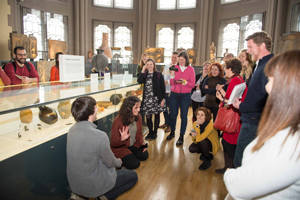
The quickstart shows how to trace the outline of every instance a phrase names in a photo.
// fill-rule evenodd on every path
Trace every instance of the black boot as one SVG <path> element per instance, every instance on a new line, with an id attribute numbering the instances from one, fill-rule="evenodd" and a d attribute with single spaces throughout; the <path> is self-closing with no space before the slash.
<path id="1" fill-rule="evenodd" d="M 152 135 L 150 136 L 151 137 L 147 139 L 151 140 L 155 140 L 157 137 L 157 131 L 152 132 Z"/>
<path id="2" fill-rule="evenodd" d="M 204 159 L 204 154 L 201 154 L 199 158 L 202 162 Z"/>
<path id="3" fill-rule="evenodd" d="M 153 134 L 155 134 L 151 131 L 149 131 L 148 135 L 144 138 L 148 140 L 153 140 L 152 137 L 153 139 Z"/>
<path id="4" fill-rule="evenodd" d="M 180 135 L 180 136 L 176 144 L 178 146 L 182 145 L 184 140 L 184 135 Z"/>
<path id="5" fill-rule="evenodd" d="M 170 140 L 174 138 L 175 136 L 175 130 L 171 130 L 170 134 L 167 136 L 166 140 Z"/>
<path id="6" fill-rule="evenodd" d="M 228 154 L 228 153 L 223 150 L 224 158 L 225 165 L 224 168 L 218 169 L 215 170 L 216 173 L 220 174 L 224 174 L 228 167 L 229 168 L 233 168 L 233 159 L 231 159 Z"/>
<path id="7" fill-rule="evenodd" d="M 199 166 L 199 170 L 204 170 L 208 169 L 211 165 L 211 159 L 213 158 L 209 158 L 204 155 L 203 156 L 203 163 Z"/>

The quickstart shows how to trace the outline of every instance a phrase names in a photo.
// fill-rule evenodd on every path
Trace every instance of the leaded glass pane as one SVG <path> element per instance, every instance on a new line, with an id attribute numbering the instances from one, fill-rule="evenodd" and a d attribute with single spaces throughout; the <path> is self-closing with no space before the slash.
<path id="1" fill-rule="evenodd" d="M 163 28 L 159 31 L 158 38 L 158 47 L 163 47 L 164 49 L 164 63 L 166 64 L 170 64 L 171 62 L 171 58 L 173 50 L 174 42 L 174 31 L 170 28 Z"/>
<path id="2" fill-rule="evenodd" d="M 63 20 L 63 15 L 55 14 L 54 14 L 52 19 L 50 13 L 46 13 L 47 17 L 47 39 L 56 40 L 65 41 L 64 25 Z"/>
<path id="3" fill-rule="evenodd" d="M 132 9 L 133 7 L 133 0 L 115 0 L 115 7 L 118 8 Z"/>
<path id="4" fill-rule="evenodd" d="M 158 4 L 158 8 L 156 9 L 161 10 L 171 10 L 176 8 L 176 0 L 156 0 L 159 2 L 157 2 Z"/>
<path id="5" fill-rule="evenodd" d="M 194 38 L 194 31 L 189 27 L 182 27 L 178 32 L 178 41 L 177 48 L 183 48 L 187 49 L 189 48 L 193 48 Z"/>
<path id="6" fill-rule="evenodd" d="M 109 7 L 113 7 L 113 0 L 94 0 L 94 5 L 99 6 Z"/>
<path id="7" fill-rule="evenodd" d="M 23 17 L 24 30 L 24 34 L 29 36 L 31 34 L 35 37 L 37 38 L 37 47 L 38 55 L 36 59 L 39 60 L 42 56 L 41 52 L 39 51 L 43 51 L 42 38 L 41 22 L 40 15 L 41 17 L 40 11 L 32 9 L 31 14 L 28 14 Z"/>
<path id="8" fill-rule="evenodd" d="M 102 39 L 103 33 L 108 33 L 108 43 L 111 44 L 111 29 L 106 25 L 100 25 L 102 24 L 98 25 L 95 29 L 95 41 L 94 46 L 95 50 L 94 48 L 95 55 L 97 53 L 96 50 L 97 49 L 101 46 L 102 42 Z"/>
<path id="9" fill-rule="evenodd" d="M 222 55 L 227 51 L 224 49 L 228 48 L 228 52 L 233 53 L 235 56 L 238 55 L 238 50 L 239 32 L 239 25 L 236 23 L 230 23 L 224 28 L 223 35 L 222 50 L 222 54 L 220 55 Z"/>
<path id="10" fill-rule="evenodd" d="M 248 25 L 246 25 L 246 29 L 245 38 L 246 38 L 250 35 L 256 32 L 258 32 L 262 30 L 262 22 L 261 22 L 258 20 L 252 20 L 254 21 L 250 21 Z M 245 41 L 244 44 L 244 48 L 247 48 L 247 41 Z"/>
<path id="11" fill-rule="evenodd" d="M 114 45 L 115 47 L 119 47 L 124 48 L 124 46 L 131 46 L 131 37 L 130 30 L 125 26 L 119 26 L 115 31 Z"/>
<path id="12" fill-rule="evenodd" d="M 196 8 L 196 0 L 178 0 L 178 8 L 181 9 Z"/>

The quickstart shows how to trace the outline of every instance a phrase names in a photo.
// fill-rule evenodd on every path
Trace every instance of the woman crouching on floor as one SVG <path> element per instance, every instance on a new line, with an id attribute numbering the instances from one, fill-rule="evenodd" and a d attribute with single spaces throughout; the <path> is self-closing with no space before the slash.
<path id="1" fill-rule="evenodd" d="M 121 158 L 124 167 L 128 169 L 137 169 L 140 165 L 140 161 L 145 161 L 148 157 L 148 153 L 147 148 L 142 148 L 142 145 L 146 145 L 143 139 L 142 128 L 142 119 L 139 114 L 141 103 L 139 98 L 135 96 L 128 96 L 123 102 L 119 111 L 119 114 L 114 120 L 111 131 L 111 147 L 112 151 L 117 158 Z"/>
<path id="2" fill-rule="evenodd" d="M 210 110 L 204 107 L 199 107 L 195 112 L 196 117 L 197 119 L 193 124 L 193 128 L 190 134 L 192 138 L 193 143 L 190 145 L 189 150 L 192 153 L 201 153 L 200 160 L 203 160 L 203 162 L 199 167 L 200 170 L 204 170 L 208 169 L 211 165 L 211 161 L 218 151 L 220 146 L 219 143 L 217 130 L 213 127 L 213 123 Z"/>

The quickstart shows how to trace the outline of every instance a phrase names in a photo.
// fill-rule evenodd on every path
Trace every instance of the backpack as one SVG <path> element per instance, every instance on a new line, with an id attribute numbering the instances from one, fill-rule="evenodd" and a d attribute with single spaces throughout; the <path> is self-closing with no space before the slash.
<path id="1" fill-rule="evenodd" d="M 28 62 L 25 62 L 24 64 L 29 72 L 30 73 L 31 68 Z M 12 61 L 14 62 L 11 62 L 12 60 L 10 62 L 12 63 L 14 67 L 14 71 L 16 72 L 16 67 L 17 69 L 16 65 L 16 62 Z M 2 68 L 4 71 L 6 64 L 10 63 L 9 62 L 5 64 L 4 64 Z"/>

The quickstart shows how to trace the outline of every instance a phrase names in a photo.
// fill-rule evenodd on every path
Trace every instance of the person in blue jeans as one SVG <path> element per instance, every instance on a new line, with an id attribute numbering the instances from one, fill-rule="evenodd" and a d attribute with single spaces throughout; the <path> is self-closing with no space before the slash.
<path id="1" fill-rule="evenodd" d="M 161 128 L 166 128 L 165 131 L 165 132 L 169 132 L 171 131 L 171 127 L 170 110 L 170 94 L 171 90 L 170 81 L 170 73 L 169 68 L 172 66 L 177 64 L 178 56 L 178 52 L 176 51 L 172 52 L 171 63 L 161 68 L 161 73 L 163 74 L 165 82 L 166 90 L 165 99 L 166 109 L 164 113 L 165 123 L 162 125 L 158 127 Z M 169 107 L 169 111 L 168 109 Z"/>
<path id="2" fill-rule="evenodd" d="M 176 145 L 181 145 L 183 144 L 187 123 L 187 117 L 188 111 L 191 101 L 191 91 L 195 86 L 195 75 L 194 68 L 190 64 L 188 55 L 186 51 L 181 51 L 178 56 L 178 61 L 179 65 L 175 65 L 176 71 L 172 70 L 170 79 L 171 91 L 170 99 L 171 99 L 170 103 L 171 117 L 171 132 L 165 139 L 170 140 L 175 137 L 175 132 L 178 110 L 180 107 L 181 116 L 181 122 L 180 135 Z"/>
<path id="3" fill-rule="evenodd" d="M 254 33 L 246 38 L 247 44 L 247 53 L 252 54 L 252 59 L 258 63 L 256 68 L 253 74 L 248 87 L 248 92 L 245 99 L 243 103 L 237 98 L 233 104 L 234 107 L 240 110 L 241 114 L 241 118 L 242 124 L 236 147 L 236 152 L 234 158 L 234 167 L 236 168 L 241 166 L 241 162 L 243 157 L 243 153 L 248 144 L 254 140 L 256 135 L 258 126 L 268 95 L 265 89 L 265 85 L 267 84 L 268 80 L 264 72 L 264 69 L 268 61 L 275 55 L 270 53 L 272 45 L 272 39 L 265 31 Z"/>

